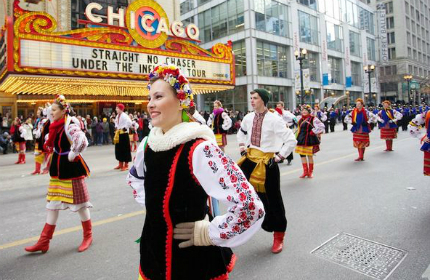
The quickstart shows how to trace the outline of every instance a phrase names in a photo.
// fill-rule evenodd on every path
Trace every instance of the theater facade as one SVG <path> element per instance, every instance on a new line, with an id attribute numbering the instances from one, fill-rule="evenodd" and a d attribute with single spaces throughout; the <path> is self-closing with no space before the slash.
<path id="1" fill-rule="evenodd" d="M 64 94 L 79 115 L 89 114 L 94 115 L 113 111 L 117 103 L 124 103 L 129 111 L 146 109 L 148 74 L 156 65 L 164 63 L 178 65 L 189 79 L 196 94 L 200 94 L 222 91 L 234 88 L 235 80 L 234 57 L 231 44 L 215 44 L 209 51 L 198 46 L 199 28 L 192 23 L 187 25 L 179 21 L 170 22 L 163 8 L 154 0 L 137 0 L 124 9 L 114 10 L 96 3 L 89 3 L 85 12 L 87 19 L 81 22 L 87 27 L 66 31 L 57 31 L 57 22 L 49 13 L 24 11 L 16 2 L 13 17 L 8 17 L 0 32 L 0 113 L 11 112 L 13 116 L 22 115 L 27 116 L 45 103 L 51 101 L 56 94 Z M 96 11 L 107 10 L 107 23 L 102 23 L 102 19 Z"/>

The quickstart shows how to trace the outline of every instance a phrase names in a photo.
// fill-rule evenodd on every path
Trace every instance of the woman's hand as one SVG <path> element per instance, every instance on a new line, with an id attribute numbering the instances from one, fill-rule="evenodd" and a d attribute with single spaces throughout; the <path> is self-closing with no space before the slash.
<path id="1" fill-rule="evenodd" d="M 213 245 L 213 244 L 209 237 L 209 228 L 210 222 L 206 220 L 202 220 L 200 221 L 194 222 L 180 223 L 175 226 L 173 233 L 174 233 L 173 238 L 179 240 L 186 240 L 178 244 L 179 248 L 185 248 L 193 246 L 209 246 Z"/>

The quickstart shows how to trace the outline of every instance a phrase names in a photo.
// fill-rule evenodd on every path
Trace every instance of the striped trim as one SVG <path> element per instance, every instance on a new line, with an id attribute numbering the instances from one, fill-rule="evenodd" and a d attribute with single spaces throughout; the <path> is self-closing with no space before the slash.
<path id="1" fill-rule="evenodd" d="M 430 152 L 424 152 L 424 175 L 426 176 L 430 176 Z"/>
<path id="2" fill-rule="evenodd" d="M 67 203 L 73 204 L 74 203 L 73 194 L 73 187 L 72 180 L 62 180 L 54 178 L 51 178 L 50 181 L 48 189 L 47 200 L 50 201 L 61 201 Z"/>
<path id="3" fill-rule="evenodd" d="M 312 156 L 313 156 L 313 146 L 296 146 L 295 152 L 301 155 Z"/>
<path id="4" fill-rule="evenodd" d="M 380 133 L 380 138 L 383 140 L 392 140 L 397 138 L 397 129 L 395 128 L 388 128 L 390 129 L 385 128 L 381 128 Z"/>

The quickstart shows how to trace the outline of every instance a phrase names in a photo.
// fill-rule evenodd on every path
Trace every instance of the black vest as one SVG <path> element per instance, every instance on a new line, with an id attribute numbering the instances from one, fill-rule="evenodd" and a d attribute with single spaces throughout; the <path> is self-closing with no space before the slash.
<path id="1" fill-rule="evenodd" d="M 297 145 L 304 146 L 311 146 L 318 145 L 321 143 L 316 135 L 311 135 L 310 131 L 311 132 L 313 128 L 313 125 L 314 117 L 311 117 L 307 119 L 309 121 L 304 121 L 304 118 L 300 119 L 299 124 L 298 124 L 300 129 L 299 133 L 297 137 Z"/>
<path id="2" fill-rule="evenodd" d="M 213 129 L 214 134 L 225 134 L 228 132 L 222 128 L 224 121 L 223 117 L 222 116 L 223 113 L 221 113 L 217 115 L 214 114 Z"/>
<path id="3" fill-rule="evenodd" d="M 140 249 L 141 257 L 140 264 L 142 273 L 148 278 L 152 280 L 168 279 L 166 275 L 170 258 L 171 262 L 171 280 L 193 279 L 200 280 L 211 279 L 227 273 L 227 268 L 233 256 L 231 249 L 214 246 L 194 246 L 182 249 L 177 246 L 181 241 L 176 240 L 169 234 L 169 230 L 173 230 L 176 224 L 186 222 L 192 222 L 203 220 L 208 213 L 207 200 L 208 196 L 204 190 L 193 177 L 190 168 L 192 155 L 190 151 L 196 140 L 185 143 L 178 160 L 175 176 L 171 177 L 174 158 L 180 146 L 167 151 L 155 152 L 148 147 L 145 153 L 145 164 L 147 169 L 145 173 L 145 193 L 146 217 L 141 238 Z M 169 181 L 173 184 L 169 189 Z"/>
<path id="4" fill-rule="evenodd" d="M 15 125 L 15 129 L 12 139 L 13 137 L 13 142 L 17 143 L 26 142 L 26 141 L 23 137 L 19 136 L 22 134 L 21 133 L 19 130 L 20 126 Z"/>
<path id="5" fill-rule="evenodd" d="M 43 150 L 43 146 L 45 142 L 45 138 L 46 136 L 49 132 L 50 121 L 49 119 L 43 124 L 40 136 L 37 140 L 36 138 L 36 144 L 38 145 L 37 147 L 39 150 Z"/>
<path id="6" fill-rule="evenodd" d="M 88 176 L 90 172 L 88 167 L 86 163 L 80 155 L 76 157 L 75 162 L 70 162 L 68 159 L 68 154 L 59 155 L 70 151 L 71 145 L 67 137 L 65 130 L 65 126 L 63 126 L 55 136 L 54 147 L 54 151 L 52 155 L 52 159 L 50 169 L 50 176 L 55 178 L 62 179 L 77 179 L 82 178 Z"/>

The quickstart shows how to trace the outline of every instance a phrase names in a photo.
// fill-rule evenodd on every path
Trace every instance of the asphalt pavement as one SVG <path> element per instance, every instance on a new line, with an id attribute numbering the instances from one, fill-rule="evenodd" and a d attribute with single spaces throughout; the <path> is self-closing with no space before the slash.
<path id="1" fill-rule="evenodd" d="M 313 179 L 299 179 L 301 172 L 300 157 L 296 154 L 291 166 L 281 164 L 281 187 L 287 214 L 288 226 L 284 251 L 277 255 L 271 254 L 272 235 L 261 230 L 246 244 L 234 249 L 238 259 L 235 269 L 230 275 L 230 279 L 329 280 L 346 279 L 351 280 L 371 278 L 313 255 L 311 251 L 341 232 L 347 233 L 407 251 L 406 257 L 388 279 L 417 280 L 430 273 L 427 269 L 430 263 L 430 178 L 422 176 L 423 154 L 419 150 L 419 142 L 406 132 L 400 132 L 394 143 L 394 152 L 384 152 L 385 146 L 383 141 L 379 139 L 379 131 L 375 130 L 371 135 L 371 146 L 366 151 L 364 162 L 353 162 L 358 155 L 352 144 L 352 135 L 348 130 L 323 135 L 321 149 L 315 158 L 316 165 Z M 34 167 L 34 157 L 28 152 L 26 165 L 14 165 L 17 154 L 0 155 L 0 280 L 25 279 L 137 279 L 139 260 L 139 249 L 135 241 L 140 235 L 144 220 L 144 209 L 135 202 L 125 180 L 126 173 L 115 170 L 114 146 L 89 147 L 83 156 L 93 172 L 87 182 L 93 208 L 91 212 L 93 222 L 94 242 L 90 249 L 82 253 L 76 252 L 82 238 L 79 215 L 68 211 L 61 211 L 56 233 L 46 254 L 29 254 L 23 249 L 37 240 L 45 221 L 46 192 L 49 179 L 48 175 L 30 175 Z M 227 154 L 237 161 L 239 155 L 235 134 L 228 137 Z"/>

